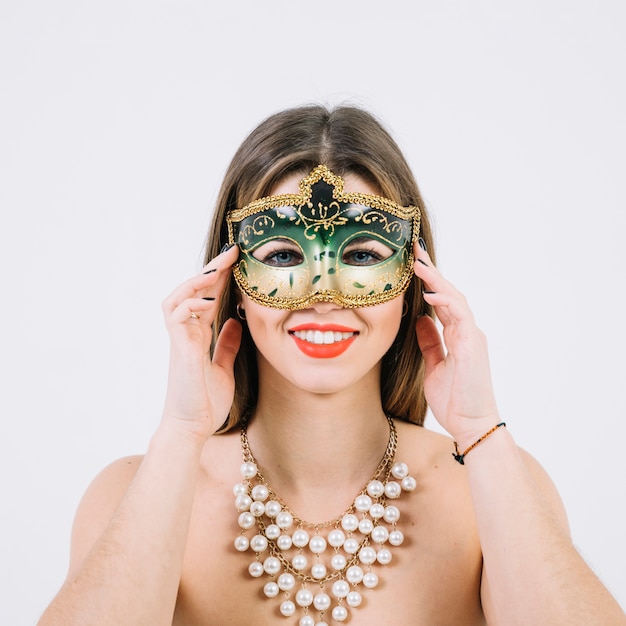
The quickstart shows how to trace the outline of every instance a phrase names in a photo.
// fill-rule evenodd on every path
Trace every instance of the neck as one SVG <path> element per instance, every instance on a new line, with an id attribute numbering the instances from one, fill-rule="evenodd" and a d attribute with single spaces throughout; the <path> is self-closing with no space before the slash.
<path id="1" fill-rule="evenodd" d="M 346 390 L 330 394 L 316 394 L 293 388 L 284 379 L 260 385 L 259 400 L 248 429 L 250 448 L 264 476 L 273 489 L 299 514 L 310 521 L 320 521 L 319 515 L 325 520 L 339 513 L 349 504 L 375 471 L 385 451 L 389 438 L 389 426 L 382 408 L 379 385 L 379 370 L 374 370 L 371 375 Z"/>

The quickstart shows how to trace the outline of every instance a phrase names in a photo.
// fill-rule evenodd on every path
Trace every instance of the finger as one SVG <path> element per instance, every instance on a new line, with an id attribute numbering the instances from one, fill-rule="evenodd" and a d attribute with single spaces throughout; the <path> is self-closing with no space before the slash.
<path id="1" fill-rule="evenodd" d="M 416 322 L 415 326 L 418 344 L 423 356 L 426 369 L 427 372 L 431 371 L 439 363 L 445 359 L 445 353 L 442 340 L 438 331 L 434 320 L 428 316 L 422 316 Z"/>
<path id="2" fill-rule="evenodd" d="M 215 315 L 216 309 L 215 302 L 215 298 L 208 297 L 206 298 L 188 298 L 181 303 L 172 311 L 166 317 L 168 323 L 183 323 L 191 321 L 207 323 L 211 324 Z"/>
<path id="3" fill-rule="evenodd" d="M 238 257 L 238 248 L 233 246 L 210 261 L 203 269 L 202 273 L 189 279 L 177 287 L 162 303 L 162 308 L 165 313 L 171 313 L 183 302 L 190 298 L 209 296 L 215 297 L 221 295 L 224 288 L 232 266 Z"/>
<path id="4" fill-rule="evenodd" d="M 234 362 L 241 343 L 242 331 L 242 325 L 236 320 L 231 318 L 225 322 L 219 334 L 215 347 L 213 359 L 213 363 L 217 366 L 228 371 L 233 371 Z"/>

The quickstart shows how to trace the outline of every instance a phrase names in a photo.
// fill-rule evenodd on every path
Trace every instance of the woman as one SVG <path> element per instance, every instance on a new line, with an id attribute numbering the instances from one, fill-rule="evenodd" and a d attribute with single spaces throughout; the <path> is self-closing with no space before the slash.
<path id="1" fill-rule="evenodd" d="M 304 626 L 327 624 L 625 624 L 625 615 L 573 548 L 560 498 L 542 468 L 517 446 L 499 416 L 491 384 L 486 343 L 463 296 L 436 270 L 427 213 L 411 173 L 395 142 L 371 115 L 354 108 L 303 107 L 276 114 L 261 124 L 242 144 L 227 171 L 214 216 L 203 272 L 178 287 L 162 304 L 171 343 L 169 382 L 163 417 L 145 456 L 119 460 L 104 470 L 87 491 L 76 515 L 68 580 L 42 618 L 40 624 L 297 624 Z M 427 404 L 452 439 L 421 428 Z M 443 324 L 443 343 L 432 316 Z"/>

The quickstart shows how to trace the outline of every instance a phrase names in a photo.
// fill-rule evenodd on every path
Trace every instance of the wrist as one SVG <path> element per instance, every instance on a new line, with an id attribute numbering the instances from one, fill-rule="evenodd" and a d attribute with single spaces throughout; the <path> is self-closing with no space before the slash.
<path id="1" fill-rule="evenodd" d="M 454 442 L 455 451 L 453 454 L 454 457 L 460 464 L 464 464 L 465 456 L 472 451 L 486 440 L 494 435 L 500 430 L 504 430 L 506 423 L 497 418 L 491 418 L 483 424 L 480 428 L 474 429 L 464 432 L 462 436 L 455 437 Z"/>
<path id="2" fill-rule="evenodd" d="M 210 434 L 206 434 L 206 426 L 202 424 L 164 414 L 160 424 L 150 440 L 149 450 L 167 450 L 171 452 L 186 455 L 199 455 L 203 448 Z"/>

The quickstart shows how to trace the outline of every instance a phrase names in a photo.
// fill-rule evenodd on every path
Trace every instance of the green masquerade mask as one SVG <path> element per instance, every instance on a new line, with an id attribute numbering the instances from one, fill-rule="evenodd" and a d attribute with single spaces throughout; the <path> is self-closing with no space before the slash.
<path id="1" fill-rule="evenodd" d="M 418 207 L 404 207 L 386 198 L 369 194 L 343 192 L 344 182 L 324 165 L 320 165 L 299 182 L 300 194 L 287 194 L 264 197 L 227 214 L 229 242 L 239 245 L 240 257 L 233 269 L 234 277 L 240 289 L 257 303 L 275 308 L 292 310 L 303 309 L 316 302 L 331 302 L 347 308 L 375 305 L 394 298 L 406 290 L 413 275 L 413 244 L 419 236 L 420 212 Z"/>

